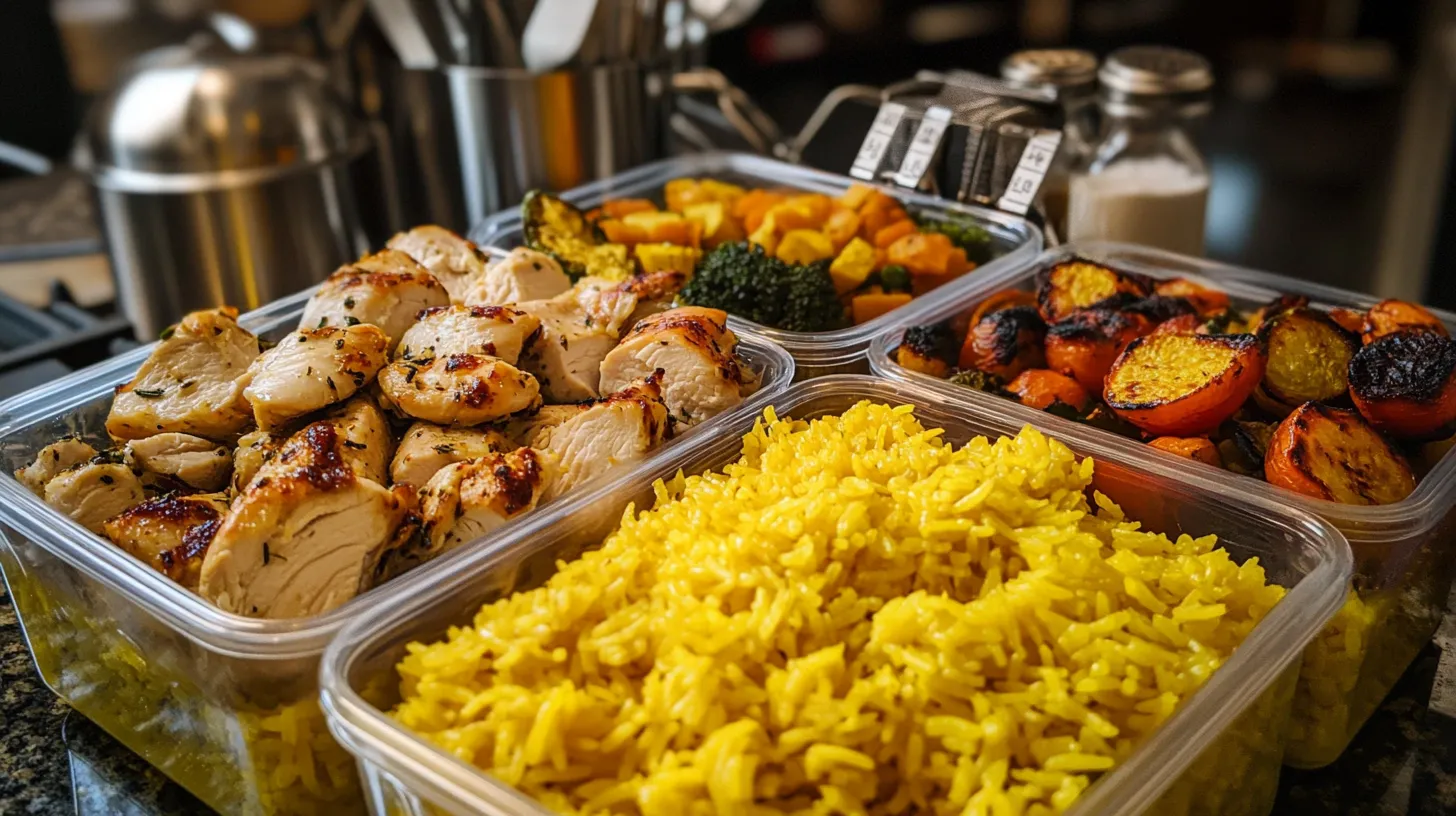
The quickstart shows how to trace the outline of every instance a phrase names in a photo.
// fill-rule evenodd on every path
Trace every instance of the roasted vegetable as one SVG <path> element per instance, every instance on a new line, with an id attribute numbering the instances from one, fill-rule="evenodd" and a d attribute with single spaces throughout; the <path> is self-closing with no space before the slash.
<path id="1" fill-rule="evenodd" d="M 954 247 L 944 235 L 917 233 L 912 232 L 896 240 L 886 248 L 887 263 L 904 266 L 913 277 L 924 276 L 943 277 L 947 275 Z"/>
<path id="2" fill-rule="evenodd" d="M 1103 393 L 1106 403 L 1118 415 L 1149 433 L 1161 436 L 1191 437 L 1213 432 L 1243 405 L 1263 377 L 1266 357 L 1259 341 L 1252 335 L 1207 336 L 1164 333 L 1133 341 L 1111 367 Z"/>
<path id="3" fill-rule="evenodd" d="M 664 188 L 664 196 L 668 210 L 684 213 L 691 205 L 713 202 L 719 202 L 731 208 L 737 200 L 743 197 L 747 191 L 737 185 L 711 179 L 680 178 L 667 182 Z"/>
<path id="4" fill-rule="evenodd" d="M 1184 437 L 1162 436 L 1148 442 L 1148 446 L 1217 467 L 1223 467 L 1223 460 L 1217 446 L 1210 439 L 1202 437 Z"/>
<path id="5" fill-rule="evenodd" d="M 634 256 L 644 274 L 668 271 L 681 272 L 688 276 L 692 273 L 701 255 L 700 251 L 691 247 L 678 246 L 670 244 L 639 244 L 634 247 Z"/>
<path id="6" fill-rule="evenodd" d="M 539 191 L 530 191 L 522 202 L 523 231 L 527 246 L 552 256 L 572 279 L 576 279 L 588 274 L 614 280 L 626 280 L 635 272 L 624 244 L 604 243 L 604 236 L 588 222 L 581 211 L 571 204 L 555 196 Z"/>
<path id="7" fill-rule="evenodd" d="M 852 210 L 840 207 L 834 210 L 825 221 L 823 228 L 823 232 L 831 241 L 837 252 L 843 250 L 857 236 L 861 220 L 859 215 Z"/>
<path id="8" fill-rule="evenodd" d="M 1074 259 L 1057 264 L 1039 276 L 1037 302 L 1044 319 L 1051 323 L 1062 319 L 1080 310 L 1091 307 L 1120 294 L 1126 294 L 1138 298 L 1147 296 L 1151 291 L 1151 283 L 1141 276 L 1120 272 L 1098 263 L 1081 259 Z"/>
<path id="9" fill-rule="evenodd" d="M 1091 399 L 1087 392 L 1073 379 L 1057 372 L 1042 368 L 1023 370 L 1006 387 L 1023 405 L 1042 410 L 1049 410 L 1059 403 L 1070 407 L 1079 415 L 1086 410 Z"/>
<path id="10" fill-rule="evenodd" d="M 1262 472 L 1263 462 L 1274 432 L 1276 425 L 1271 423 L 1248 421 L 1232 421 L 1229 437 L 1244 457 L 1257 464 L 1257 469 Z"/>
<path id="11" fill-rule="evenodd" d="M 958 364 L 961 369 L 975 368 L 992 373 L 1006 380 L 1012 379 L 1028 368 L 1045 368 L 1044 344 L 1047 329 L 1037 310 L 1029 306 L 1021 306 L 998 311 L 987 315 L 970 329 L 959 351 Z"/>
<path id="12" fill-rule="evenodd" d="M 1154 329 L 1154 334 L 1187 334 L 1198 333 L 1200 328 L 1206 324 L 1206 320 L 1202 316 L 1194 314 L 1185 314 L 1162 321 Z"/>
<path id="13" fill-rule="evenodd" d="M 1255 334 L 1264 322 L 1286 312 L 1305 307 L 1309 305 L 1309 298 L 1302 295 L 1282 295 L 1255 311 L 1248 321 L 1247 331 Z"/>
<path id="14" fill-rule="evenodd" d="M 1264 320 L 1257 335 L 1267 350 L 1267 362 L 1262 387 L 1267 396 L 1287 406 L 1286 411 L 1307 401 L 1327 401 L 1343 395 L 1348 388 L 1348 367 L 1357 347 L 1356 340 L 1322 312 L 1308 307 L 1299 307 Z"/>
<path id="15" fill-rule="evenodd" d="M 1401 501 L 1415 490 L 1416 480 L 1409 466 L 1390 444 L 1354 411 L 1338 409 L 1311 402 L 1298 407 L 1275 429 L 1265 457 L 1265 476 L 1269 483 L 1315 498 L 1356 505 L 1381 505 Z"/>
<path id="16" fill-rule="evenodd" d="M 1101 394 L 1105 376 L 1118 356 L 1130 343 L 1150 330 L 1148 322 L 1140 316 L 1124 314 L 1106 309 L 1087 309 L 1048 326 L 1045 347 L 1047 367 L 1071 377 L 1090 393 Z"/>
<path id="17" fill-rule="evenodd" d="M 951 383 L 976 390 L 994 394 L 1004 394 L 1005 381 L 993 374 L 977 370 L 963 370 L 955 373 L 947 380 Z"/>
<path id="18" fill-rule="evenodd" d="M 951 361 L 955 353 L 955 337 L 948 323 L 939 323 L 931 325 L 911 327 L 905 331 L 900 344 L 896 350 L 896 361 L 903 367 L 939 378 L 945 378 L 951 369 Z"/>
<path id="19" fill-rule="evenodd" d="M 869 292 L 856 295 L 851 299 L 852 321 L 857 325 L 867 323 L 896 309 L 910 302 L 914 298 L 910 293 L 896 292 Z"/>
<path id="20" fill-rule="evenodd" d="M 1015 306 L 1036 306 L 1036 297 L 1035 293 L 1020 290 L 1008 289 L 995 293 L 976 306 L 970 318 L 970 325 L 975 325 L 986 315 L 990 313 Z"/>
<path id="21" fill-rule="evenodd" d="M 1362 335 L 1364 331 L 1365 314 L 1359 311 L 1342 307 L 1337 307 L 1329 310 L 1328 315 L 1332 320 L 1342 328 L 1356 336 Z"/>
<path id="22" fill-rule="evenodd" d="M 1080 419 L 1082 423 L 1098 429 L 1131 439 L 1139 440 L 1143 437 L 1140 429 L 1125 420 L 1112 411 L 1105 405 L 1097 404 Z"/>
<path id="23" fill-rule="evenodd" d="M 916 222 L 920 231 L 939 233 L 949 238 L 954 245 L 963 251 L 968 262 L 978 266 L 989 262 L 992 257 L 992 236 L 983 228 L 965 219 L 950 218 L 945 220 L 923 219 Z"/>
<path id="24" fill-rule="evenodd" d="M 864 284 L 873 271 L 877 258 L 874 248 L 860 238 L 854 238 L 849 242 L 832 262 L 828 268 L 837 292 L 844 294 L 852 291 Z"/>
<path id="25" fill-rule="evenodd" d="M 909 271 L 900 265 L 888 265 L 880 270 L 879 279 L 883 290 L 887 292 L 910 292 L 912 281 Z"/>
<path id="26" fill-rule="evenodd" d="M 1211 315 L 1229 309 L 1230 299 L 1226 293 L 1206 287 L 1183 277 L 1157 282 L 1154 291 L 1159 295 L 1183 298 L 1190 302 L 1201 315 Z"/>
<path id="27" fill-rule="evenodd" d="M 1350 392 L 1357 410 L 1376 429 L 1398 439 L 1423 441 L 1442 438 L 1456 431 L 1456 341 L 1433 331 L 1415 330 L 1387 334 L 1362 347 L 1355 353 L 1348 366 Z"/>
<path id="28" fill-rule="evenodd" d="M 1387 299 L 1376 304 L 1367 311 L 1363 327 L 1363 341 L 1368 344 L 1381 337 L 1395 332 L 1416 330 L 1433 332 L 1442 336 L 1449 336 L 1447 328 L 1436 316 L 1421 306 L 1405 301 L 1393 299 Z"/>
<path id="29" fill-rule="evenodd" d="M 1197 317 L 1197 311 L 1189 301 L 1181 297 L 1173 297 L 1161 295 L 1153 295 L 1148 297 L 1131 299 L 1124 305 L 1117 307 L 1124 311 L 1143 316 L 1154 326 L 1179 317 Z M 1112 302 L 1105 305 L 1111 306 Z"/>
<path id="30" fill-rule="evenodd" d="M 809 264 L 833 258 L 834 248 L 828 237 L 821 233 L 810 229 L 794 229 L 785 233 L 777 245 L 775 256 L 789 264 Z"/>
<path id="31" fill-rule="evenodd" d="M 722 201 L 712 201 L 688 205 L 682 211 L 686 218 L 698 222 L 701 226 L 701 246 L 711 249 L 729 241 L 745 240 L 746 236 L 740 223 L 729 214 L 729 204 Z"/>

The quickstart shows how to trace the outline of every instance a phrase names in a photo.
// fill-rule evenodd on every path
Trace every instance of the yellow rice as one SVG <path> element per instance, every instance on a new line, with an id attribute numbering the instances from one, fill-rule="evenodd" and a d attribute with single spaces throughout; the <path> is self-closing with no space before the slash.
<path id="1" fill-rule="evenodd" d="M 658 483 L 655 509 L 626 515 L 601 548 L 562 565 L 546 585 L 482 607 L 472 626 L 452 629 L 442 643 L 413 644 L 400 665 L 402 699 L 393 716 L 440 746 L 561 812 L 637 814 L 901 813 L 1046 814 L 1064 811 L 1097 777 L 1118 765 L 1220 666 L 1283 594 L 1253 559 L 1240 566 L 1209 537 L 1175 540 L 1141 531 L 1103 496 L 1086 497 L 1094 465 L 1030 428 L 994 443 L 979 437 L 957 450 L 917 422 L 910 408 L 865 403 L 837 416 L 807 422 L 766 417 L 744 438 L 742 459 L 718 472 Z"/>

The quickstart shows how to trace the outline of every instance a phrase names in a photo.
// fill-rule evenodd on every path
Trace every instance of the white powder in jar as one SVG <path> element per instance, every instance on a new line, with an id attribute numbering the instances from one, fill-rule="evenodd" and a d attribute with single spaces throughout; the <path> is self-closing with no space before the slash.
<path id="1" fill-rule="evenodd" d="M 1129 159 L 1117 162 L 1095 175 L 1076 175 L 1070 181 L 1068 231 L 1070 240 L 1113 240 L 1137 243 L 1192 255 L 1202 255 L 1204 248 L 1204 222 L 1209 183 L 1208 177 L 1171 158 L 1161 156 L 1144 159 Z"/>

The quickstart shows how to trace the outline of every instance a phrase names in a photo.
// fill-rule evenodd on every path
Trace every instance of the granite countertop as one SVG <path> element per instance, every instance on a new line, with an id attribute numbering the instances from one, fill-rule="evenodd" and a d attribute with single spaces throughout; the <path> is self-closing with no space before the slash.
<path id="1" fill-rule="evenodd" d="M 71 814 L 82 816 L 178 816 L 208 812 L 206 807 L 52 695 L 41 682 L 30 659 L 4 586 L 0 583 L 0 816 Z M 1422 653 L 1338 764 L 1316 771 L 1283 770 L 1280 798 L 1274 812 L 1280 816 L 1423 816 L 1456 813 L 1456 699 L 1447 706 L 1446 693 L 1456 698 L 1456 675 L 1448 679 L 1440 647 L 1456 634 L 1456 617 L 1450 616 L 1435 642 Z"/>

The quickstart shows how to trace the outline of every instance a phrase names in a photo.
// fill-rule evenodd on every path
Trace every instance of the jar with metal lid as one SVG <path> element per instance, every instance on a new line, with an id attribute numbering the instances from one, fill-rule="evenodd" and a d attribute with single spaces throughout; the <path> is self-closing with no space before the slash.
<path id="1" fill-rule="evenodd" d="M 1084 170 L 1074 171 L 1070 187 L 1068 234 L 1070 240 L 1114 240 L 1138 243 L 1193 255 L 1203 254 L 1205 213 L 1209 187 L 1209 172 L 1190 131 L 1191 124 L 1208 113 L 1213 76 L 1209 63 L 1201 56 L 1184 50 L 1156 46 L 1140 46 L 1120 49 L 1109 56 L 1098 73 L 1104 132 Z"/>
<path id="2" fill-rule="evenodd" d="M 1046 221 L 1056 236 L 1066 237 L 1070 175 L 1077 169 L 1087 166 L 1096 140 L 1096 99 L 1098 60 L 1092 52 L 1076 49 L 1031 49 L 1013 53 L 1001 65 L 1002 79 L 1019 86 L 1050 86 L 1056 91 L 1063 118 L 1062 141 L 1042 183 L 1040 198 Z"/>
<path id="3" fill-rule="evenodd" d="M 321 66 L 293 56 L 247 53 L 210 34 L 185 45 L 158 49 L 139 58 L 114 88 L 95 102 L 79 136 L 74 161 L 93 181 L 121 305 L 141 337 L 150 337 L 191 310 L 225 304 L 251 310 L 318 281 L 368 248 L 355 204 L 348 166 L 369 152 L 369 137 L 331 87 Z"/>

